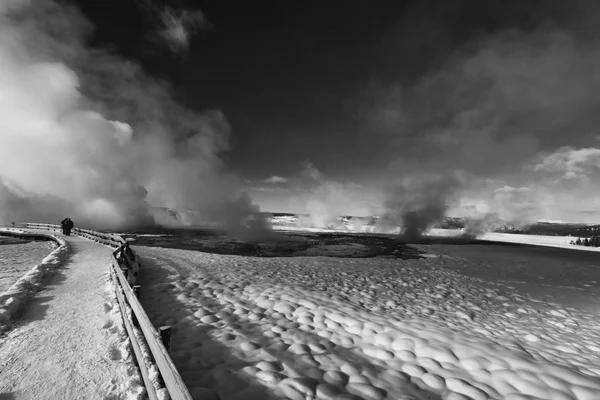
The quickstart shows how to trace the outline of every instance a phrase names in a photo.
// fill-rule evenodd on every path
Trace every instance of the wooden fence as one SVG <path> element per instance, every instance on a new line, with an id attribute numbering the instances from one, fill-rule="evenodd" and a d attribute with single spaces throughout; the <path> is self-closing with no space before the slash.
<path id="1" fill-rule="evenodd" d="M 150 400 L 159 400 L 157 390 L 150 376 L 146 358 L 143 353 L 143 348 L 148 349 L 151 357 L 149 361 L 155 364 L 160 374 L 160 385 L 164 386 L 171 400 L 193 400 L 189 392 L 168 353 L 170 337 L 170 326 L 160 327 L 160 334 L 156 331 L 139 300 L 141 293 L 141 287 L 134 284 L 139 274 L 140 262 L 136 254 L 129 246 L 129 242 L 118 235 L 105 233 L 79 228 L 75 228 L 71 231 L 77 235 L 114 248 L 112 261 L 109 267 L 110 276 L 113 283 L 126 330 L 128 335 Z M 18 227 L 57 231 L 62 231 L 60 225 L 51 224 L 19 223 Z"/>
<path id="2" fill-rule="evenodd" d="M 98 242 L 113 247 L 119 247 L 126 243 L 127 241 L 118 235 L 99 232 L 91 230 L 79 228 L 75 228 L 71 231 L 79 236 L 85 237 L 93 241 Z M 36 229 L 58 231 L 62 231 L 61 226 L 56 224 L 25 223 L 15 223 L 15 226 L 23 227 L 31 229 Z"/>

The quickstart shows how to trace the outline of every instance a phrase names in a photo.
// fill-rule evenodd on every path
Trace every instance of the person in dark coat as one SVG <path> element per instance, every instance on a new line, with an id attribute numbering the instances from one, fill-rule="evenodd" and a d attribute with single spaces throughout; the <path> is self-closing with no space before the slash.
<path id="1" fill-rule="evenodd" d="M 66 218 L 61 221 L 62 234 L 66 234 L 67 226 L 67 222 L 69 218 Z"/>
<path id="2" fill-rule="evenodd" d="M 69 235 L 70 235 L 71 231 L 72 230 L 74 226 L 74 222 L 69 218 L 67 218 L 66 225 L 66 234 Z"/>

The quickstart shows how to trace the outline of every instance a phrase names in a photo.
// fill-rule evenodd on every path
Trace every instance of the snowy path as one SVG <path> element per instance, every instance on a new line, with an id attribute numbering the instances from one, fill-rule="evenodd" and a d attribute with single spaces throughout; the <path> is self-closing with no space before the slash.
<path id="1" fill-rule="evenodd" d="M 108 269 L 111 253 L 108 248 L 82 238 L 72 236 L 66 238 L 69 245 L 70 259 L 50 280 L 27 307 L 21 318 L 15 322 L 15 327 L 6 336 L 0 339 L 0 399 L 102 399 L 141 398 L 140 378 L 130 356 L 125 335 L 113 292 L 108 280 Z"/>

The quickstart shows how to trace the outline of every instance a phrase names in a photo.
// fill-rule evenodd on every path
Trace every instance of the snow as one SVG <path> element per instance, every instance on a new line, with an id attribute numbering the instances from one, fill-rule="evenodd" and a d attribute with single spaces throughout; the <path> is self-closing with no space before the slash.
<path id="1" fill-rule="evenodd" d="M 600 248 L 572 245 L 569 243 L 577 238 L 570 236 L 556 236 L 534 235 L 515 234 L 503 233 L 487 232 L 477 236 L 477 239 L 492 241 L 554 247 L 566 248 L 587 251 L 600 251 Z M 272 227 L 276 231 L 285 231 L 336 233 L 346 233 L 351 232 L 372 233 L 376 230 L 374 226 L 367 225 L 361 226 L 359 231 L 345 228 L 332 229 L 328 228 L 312 228 L 296 226 L 288 226 L 281 225 Z M 455 238 L 459 237 L 465 233 L 463 229 L 445 229 L 433 228 L 424 233 L 424 237 L 450 237 Z M 382 233 L 394 235 L 400 233 L 400 228 L 394 228 Z"/>
<path id="2" fill-rule="evenodd" d="M 171 356 L 194 397 L 198 399 L 246 399 L 250 398 L 329 399 L 597 399 L 600 392 L 600 324 L 597 312 L 566 306 L 543 297 L 520 292 L 508 284 L 463 275 L 443 265 L 447 258 L 435 254 L 419 260 L 351 259 L 317 257 L 259 258 L 221 255 L 162 248 L 136 247 L 135 251 L 145 259 L 140 283 L 144 288 L 142 302 L 155 326 L 171 325 L 173 329 Z"/>
<path id="3" fill-rule="evenodd" d="M 565 248 L 587 251 L 592 251 L 599 252 L 600 248 L 593 247 L 579 246 L 572 245 L 569 243 L 577 238 L 569 236 L 553 236 L 531 235 L 524 235 L 495 233 L 491 232 L 481 235 L 480 239 L 484 240 L 497 241 L 515 243 Z"/>
<path id="4" fill-rule="evenodd" d="M 133 325 L 133 332 L 136 338 L 141 353 L 142 359 L 148 371 L 149 378 L 154 388 L 156 394 L 159 400 L 168 400 L 169 396 L 166 389 L 161 383 L 160 372 L 154 361 L 151 351 L 146 342 L 143 332 L 137 327 Z M 133 320 L 133 311 L 127 303 L 125 306 L 126 310 L 126 316 L 129 320 Z"/>
<path id="5" fill-rule="evenodd" d="M 15 284 L 17 289 L 24 289 L 30 293 L 34 282 L 36 293 L 18 319 L 13 321 L 12 329 L 0 339 L 0 396 L 5 395 L 15 399 L 143 399 L 145 393 L 138 370 L 133 361 L 129 343 L 113 287 L 109 282 L 108 267 L 112 252 L 105 247 L 80 237 L 72 236 L 67 237 L 57 236 L 62 245 L 44 259 L 42 263 Z M 10 291 L 11 298 L 20 299 L 21 290 Z M 46 231 L 30 231 L 36 234 L 50 234 Z"/>
<path id="6" fill-rule="evenodd" d="M 263 258 L 231 256 L 161 248 L 138 247 L 134 250 L 144 258 L 142 302 L 155 326 L 172 325 L 172 358 L 195 399 L 455 399 L 597 399 L 600 392 L 600 304 L 590 300 L 587 307 L 574 306 L 570 296 L 597 297 L 600 287 L 592 254 L 575 250 L 598 250 L 569 244 L 572 238 L 487 233 L 483 240 L 568 248 L 574 252 L 554 249 L 536 265 L 519 248 L 452 246 L 419 245 L 424 257 L 418 260 L 325 258 L 321 255 L 344 257 L 361 254 L 366 250 L 359 244 L 316 246 L 307 250 L 302 258 Z M 27 301 L 31 302 L 11 331 L 0 340 L 0 396 L 8 392 L 16 398 L 81 398 L 141 399 L 145 393 L 130 348 L 115 295 L 107 271 L 111 250 L 79 237 L 67 237 L 36 231 L 53 237 L 61 245 L 0 297 L 4 319 L 8 320 Z M 458 236 L 462 231 L 431 230 L 430 236 Z M 570 258 L 573 265 L 563 263 L 562 257 Z M 570 277 L 561 277 L 567 267 Z M 46 283 L 45 289 L 30 299 Z"/>
<path id="7" fill-rule="evenodd" d="M 576 240 L 576 237 L 570 236 L 555 236 L 535 235 L 513 234 L 505 233 L 487 232 L 476 237 L 482 240 L 501 242 L 521 244 L 527 244 L 541 246 L 564 248 L 587 251 L 600 251 L 600 248 L 581 246 L 577 246 L 570 244 L 571 241 Z M 428 236 L 441 237 L 457 237 L 463 234 L 463 230 L 432 229 L 426 233 Z"/>
<path id="8" fill-rule="evenodd" d="M 4 292 L 0 294 L 0 331 L 4 329 L 3 325 L 17 314 L 31 297 L 41 286 L 47 278 L 51 276 L 63 263 L 67 256 L 67 245 L 64 239 L 52 234 L 46 232 L 42 232 L 36 235 L 50 238 L 58 243 L 58 247 L 54 250 L 37 265 L 32 268 L 25 274 L 19 278 Z M 20 230 L 0 228 L 0 232 L 4 231 L 10 233 L 17 234 L 23 237 L 31 237 L 31 234 Z"/>
<path id="9" fill-rule="evenodd" d="M 39 263 L 53 250 L 58 247 L 57 243 L 51 240 L 43 241 L 4 236 L 0 236 L 0 293 L 4 292 L 18 280 L 22 276 L 34 266 Z"/>

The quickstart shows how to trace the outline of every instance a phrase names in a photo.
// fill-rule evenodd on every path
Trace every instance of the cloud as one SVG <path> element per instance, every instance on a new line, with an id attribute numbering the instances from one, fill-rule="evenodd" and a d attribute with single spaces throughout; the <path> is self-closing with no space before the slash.
<path id="1" fill-rule="evenodd" d="M 290 191 L 290 189 L 285 187 L 275 186 L 260 186 L 256 187 L 252 187 L 251 190 L 261 192 L 279 193 L 288 192 Z"/>
<path id="2" fill-rule="evenodd" d="M 252 200 L 242 194 L 240 178 L 226 171 L 219 155 L 229 149 L 229 123 L 219 110 L 194 111 L 184 108 L 173 99 L 169 85 L 146 74 L 140 66 L 105 50 L 92 48 L 86 44 L 93 27 L 76 8 L 52 0 L 13 1 L 11 10 L 0 8 L 0 157 L 3 166 L 0 172 L 0 220 L 21 220 L 56 222 L 69 215 L 78 223 L 101 229 L 135 227 L 153 223 L 153 207 L 166 207 L 178 210 L 192 223 L 217 222 L 235 231 L 251 225 L 231 221 L 231 216 L 253 215 L 257 212 Z"/>
<path id="3" fill-rule="evenodd" d="M 191 37 L 201 29 L 210 29 L 212 26 L 208 21 L 204 13 L 200 10 L 191 10 L 183 8 L 175 8 L 165 5 L 162 9 L 153 4 L 152 0 L 145 0 L 143 3 L 145 9 L 150 16 L 157 21 L 157 26 L 156 37 L 173 52 L 179 54 L 186 54 L 189 49 Z"/>
<path id="4" fill-rule="evenodd" d="M 374 141 L 385 143 L 391 165 L 386 178 L 398 181 L 425 173 L 450 181 L 455 174 L 471 175 L 476 183 L 491 178 L 498 186 L 466 184 L 456 191 L 448 191 L 449 198 L 479 195 L 481 200 L 495 207 L 506 207 L 506 214 L 513 213 L 510 202 L 499 200 L 503 195 L 493 191 L 499 187 L 532 187 L 541 179 L 543 183 L 535 186 L 542 203 L 559 212 L 567 205 L 548 202 L 546 192 L 560 193 L 577 190 L 580 196 L 589 195 L 588 191 L 573 181 L 582 177 L 591 179 L 589 172 L 596 170 L 597 160 L 596 140 L 591 133 L 600 122 L 600 76 L 597 72 L 600 58 L 597 36 L 584 29 L 580 22 L 590 15 L 575 15 L 571 24 L 542 23 L 523 29 L 512 28 L 491 30 L 486 34 L 475 36 L 441 58 L 416 80 L 398 79 L 393 82 L 375 80 L 364 93 L 359 110 L 364 125 Z M 402 189 L 390 192 L 389 204 L 396 204 L 404 197 Z M 545 177 L 549 172 L 562 174 L 559 181 Z M 582 2 L 584 13 L 598 15 L 596 10 L 589 11 Z M 522 208 L 537 216 L 535 206 Z M 425 195 L 430 191 L 427 187 L 420 187 Z M 397 200 L 392 197 L 396 194 L 401 198 Z M 412 37 L 420 37 L 417 31 Z"/>
<path id="5" fill-rule="evenodd" d="M 575 179 L 593 173 L 597 173 L 600 168 L 600 148 L 593 147 L 577 149 L 569 146 L 565 146 L 560 148 L 553 152 L 545 155 L 535 164 L 532 167 L 534 171 L 557 173 L 561 175 L 566 179 Z"/>
<path id="6" fill-rule="evenodd" d="M 272 176 L 262 181 L 265 183 L 268 184 L 280 184 L 287 183 L 288 181 L 288 179 L 283 177 L 277 176 Z"/>

